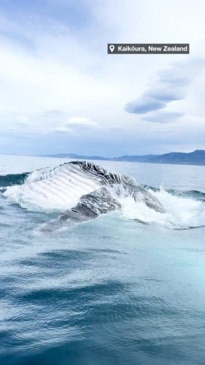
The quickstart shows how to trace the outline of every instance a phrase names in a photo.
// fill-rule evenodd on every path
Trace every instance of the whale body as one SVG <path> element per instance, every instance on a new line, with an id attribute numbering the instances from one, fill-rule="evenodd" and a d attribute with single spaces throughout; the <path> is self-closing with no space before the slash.
<path id="1" fill-rule="evenodd" d="M 79 187 L 77 183 L 79 178 L 81 181 L 81 186 L 84 179 L 84 187 L 85 193 L 80 196 L 76 205 L 66 211 L 56 220 L 52 221 L 49 225 L 52 230 L 66 224 L 77 223 L 97 218 L 98 216 L 122 208 L 119 199 L 121 196 L 126 197 L 131 197 L 136 201 L 143 201 L 149 208 L 153 209 L 157 212 L 162 213 L 166 212 L 164 208 L 158 200 L 149 192 L 141 186 L 137 185 L 133 179 L 127 176 L 109 172 L 105 169 L 93 163 L 85 161 L 72 161 L 62 165 L 67 171 L 67 179 L 70 176 L 68 187 L 74 194 Z M 75 173 L 76 180 L 72 177 Z M 46 226 L 44 230 L 47 230 L 48 226 Z M 71 183 L 73 180 L 73 186 Z"/>

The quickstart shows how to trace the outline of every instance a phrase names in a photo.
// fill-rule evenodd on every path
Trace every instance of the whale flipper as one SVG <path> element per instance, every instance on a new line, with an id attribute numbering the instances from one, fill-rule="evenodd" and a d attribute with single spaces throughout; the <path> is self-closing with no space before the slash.
<path id="1" fill-rule="evenodd" d="M 103 187 L 91 193 L 82 196 L 78 204 L 73 208 L 65 212 L 60 218 L 61 221 L 70 220 L 79 221 L 93 219 L 100 215 L 120 208 L 121 206 L 117 200 L 113 198 L 110 192 L 107 188 Z"/>
<path id="2" fill-rule="evenodd" d="M 97 218 L 98 216 L 115 210 L 120 209 L 121 205 L 116 199 L 112 197 L 111 192 L 107 188 L 103 187 L 91 193 L 82 196 L 79 201 L 77 205 L 64 213 L 59 218 L 48 223 L 42 226 L 41 229 L 43 231 L 52 231 L 59 228 L 63 227 L 64 225 L 68 226 L 77 223 L 83 222 Z"/>

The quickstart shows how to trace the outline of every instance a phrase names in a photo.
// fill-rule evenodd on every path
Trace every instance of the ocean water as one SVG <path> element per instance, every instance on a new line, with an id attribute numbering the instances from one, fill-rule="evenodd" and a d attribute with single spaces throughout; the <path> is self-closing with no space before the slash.
<path id="1" fill-rule="evenodd" d="M 127 163 L 101 161 L 97 163 L 111 171 L 131 176 L 156 197 L 167 210 L 167 215 L 160 214 L 140 203 L 136 203 L 129 197 L 121 198 L 122 209 L 99 217 L 93 220 L 45 233 L 40 229 L 42 225 L 56 218 L 67 208 L 68 202 L 65 188 L 49 186 L 49 181 L 44 182 L 43 191 L 47 199 L 39 199 L 38 189 L 31 193 L 27 184 L 29 177 L 24 172 L 34 172 L 30 177 L 38 173 L 36 169 L 57 166 L 67 161 L 62 159 L 16 156 L 0 156 L 0 364 L 37 365 L 138 365 L 205 364 L 205 198 L 205 167 Z"/>

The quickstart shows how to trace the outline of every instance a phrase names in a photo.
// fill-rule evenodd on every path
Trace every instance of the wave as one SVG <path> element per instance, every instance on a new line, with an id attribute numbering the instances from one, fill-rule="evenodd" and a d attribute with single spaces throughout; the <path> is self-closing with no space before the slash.
<path id="1" fill-rule="evenodd" d="M 23 172 L 25 173 L 16 174 L 0 175 L 0 188 L 3 188 L 14 185 L 20 185 L 24 183 L 26 179 L 29 175 L 29 172 Z"/>
<path id="2" fill-rule="evenodd" d="M 180 191 L 177 191 L 172 189 L 168 189 L 167 191 L 177 196 L 187 197 L 190 198 L 205 202 L 205 193 L 197 190 Z"/>
<path id="3" fill-rule="evenodd" d="M 159 192 L 160 190 L 164 190 L 173 195 L 180 197 L 186 197 L 202 201 L 205 201 L 205 192 L 204 192 L 197 190 L 185 190 L 185 191 L 173 189 L 167 188 L 169 189 L 164 189 L 153 187 L 152 186 L 143 184 L 142 186 L 146 189 L 147 189 L 153 192 Z"/>
<path id="4" fill-rule="evenodd" d="M 0 176 L 0 188 L 4 188 L 3 195 L 13 202 L 30 211 L 42 211 L 48 213 L 58 212 L 62 213 L 67 212 L 58 222 L 67 224 L 67 220 L 72 220 L 79 221 L 79 214 L 95 217 L 102 213 L 110 211 L 120 207 L 117 212 L 125 219 L 130 219 L 148 224 L 155 223 L 163 225 L 170 228 L 181 229 L 193 228 L 205 225 L 205 193 L 197 190 L 183 191 L 179 191 L 171 189 L 166 190 L 162 188 L 158 189 L 147 185 L 142 186 L 136 185 L 135 181 L 127 176 L 111 173 L 100 167 L 89 162 L 81 161 L 73 161 L 56 167 L 37 170 L 31 173 L 26 172 L 21 174 L 13 175 Z M 106 187 L 107 191 L 103 190 L 100 196 L 102 187 Z"/>

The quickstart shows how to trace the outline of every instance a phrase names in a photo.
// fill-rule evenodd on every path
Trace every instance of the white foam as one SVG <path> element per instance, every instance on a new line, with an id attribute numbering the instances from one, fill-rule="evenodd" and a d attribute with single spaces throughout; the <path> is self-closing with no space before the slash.
<path id="1" fill-rule="evenodd" d="M 172 216 L 168 213 L 162 213 L 158 212 L 153 209 L 152 209 L 145 204 L 145 202 L 141 201 L 136 202 L 133 198 L 129 197 L 125 197 L 124 199 L 120 199 L 120 201 L 122 208 L 121 213 L 124 218 L 140 221 L 146 223 L 155 223 L 166 224 L 171 221 L 173 220 Z"/>
<path id="2" fill-rule="evenodd" d="M 168 192 L 161 188 L 160 191 L 153 193 L 153 194 L 162 204 L 165 208 L 174 218 L 176 226 L 183 227 L 189 226 L 191 227 L 203 225 L 205 224 L 205 206 L 203 202 L 196 200 L 192 198 L 182 197 L 176 196 Z"/>
<path id="3" fill-rule="evenodd" d="M 180 197 L 174 195 L 168 192 L 161 188 L 160 191 L 154 192 L 150 190 L 148 191 L 155 196 L 164 207 L 167 213 L 161 213 L 157 212 L 153 209 L 149 208 L 143 201 L 136 202 L 130 197 L 121 198 L 120 201 L 122 208 L 121 214 L 125 218 L 138 220 L 147 223 L 156 223 L 161 224 L 170 228 L 182 228 L 195 227 L 200 226 L 205 224 L 205 207 L 203 203 L 190 198 Z"/>

